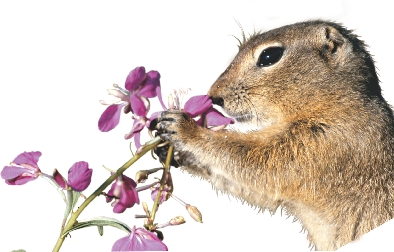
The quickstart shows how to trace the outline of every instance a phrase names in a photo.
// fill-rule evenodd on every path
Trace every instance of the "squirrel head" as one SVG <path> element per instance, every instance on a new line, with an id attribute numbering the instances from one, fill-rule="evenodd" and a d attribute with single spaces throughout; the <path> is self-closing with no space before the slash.
<path id="1" fill-rule="evenodd" d="M 268 126 L 284 120 L 293 120 L 295 116 L 299 118 L 322 117 L 324 112 L 329 117 L 334 117 L 338 115 L 340 107 L 348 109 L 360 107 L 364 99 L 382 99 L 380 87 L 373 60 L 362 41 L 349 30 L 340 25 L 335 23 L 317 20 L 299 23 L 252 35 L 247 41 L 239 46 L 240 50 L 229 66 L 219 77 L 208 92 L 214 103 L 222 107 L 225 112 L 240 122 L 247 122 L 260 127 Z"/>

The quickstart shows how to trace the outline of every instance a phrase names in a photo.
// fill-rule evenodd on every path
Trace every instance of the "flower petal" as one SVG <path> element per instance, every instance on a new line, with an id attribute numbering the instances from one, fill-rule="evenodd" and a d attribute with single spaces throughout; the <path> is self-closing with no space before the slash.
<path id="1" fill-rule="evenodd" d="M 156 89 L 159 85 L 160 87 L 160 76 L 159 72 L 155 71 L 149 71 L 146 75 L 146 80 L 144 84 L 140 90 L 138 91 L 137 95 L 143 96 L 148 98 L 152 98 L 157 96 L 157 92 Z"/>
<path id="2" fill-rule="evenodd" d="M 125 103 L 121 104 L 116 104 L 108 106 L 104 112 L 102 114 L 98 122 L 98 126 L 99 130 L 103 132 L 107 132 L 111 130 L 116 127 L 119 124 L 121 109 L 127 104 Z"/>
<path id="3" fill-rule="evenodd" d="M 158 116 L 164 111 L 157 111 L 159 112 L 155 112 L 151 114 L 151 115 L 146 122 L 146 127 L 149 128 L 150 128 L 150 126 L 151 122 L 157 118 L 158 118 Z"/>
<path id="4" fill-rule="evenodd" d="M 25 184 L 30 181 L 35 180 L 37 177 L 28 176 L 24 177 L 25 176 L 20 176 L 18 177 L 13 179 L 7 180 L 4 181 L 9 185 L 21 185 Z"/>
<path id="5" fill-rule="evenodd" d="M 137 151 L 141 146 L 141 144 L 140 135 L 141 135 L 139 131 L 138 134 L 137 132 L 134 136 L 134 140 Z"/>
<path id="6" fill-rule="evenodd" d="M 146 116 L 148 111 L 147 109 L 148 109 L 143 101 L 140 97 L 136 95 L 132 95 L 130 98 L 131 110 L 132 108 L 133 113 L 137 115 L 138 116 Z"/>
<path id="7" fill-rule="evenodd" d="M 126 236 L 118 240 L 114 243 L 112 248 L 112 252 L 125 251 L 136 251 L 136 249 L 132 248 L 132 245 L 134 233 L 132 233 L 128 236 Z"/>
<path id="8" fill-rule="evenodd" d="M 161 90 L 161 86 L 160 85 L 156 87 L 156 93 L 160 103 L 163 109 L 163 110 L 167 110 L 167 109 L 163 101 L 162 96 Z"/>
<path id="9" fill-rule="evenodd" d="M 136 182 L 132 179 L 124 175 L 121 175 L 121 179 L 119 181 L 119 176 L 116 180 L 112 185 L 110 190 L 107 195 L 116 197 L 116 198 L 113 204 L 114 208 L 113 207 L 113 212 L 118 213 L 122 213 L 128 208 L 132 207 L 135 203 L 139 204 L 139 199 L 138 194 L 135 188 L 137 186 Z M 113 199 L 111 197 L 107 197 L 107 202 L 109 202 Z"/>
<path id="10" fill-rule="evenodd" d="M 123 213 L 127 208 L 126 206 L 118 201 L 114 204 L 113 212 L 116 213 Z"/>
<path id="11" fill-rule="evenodd" d="M 112 249 L 113 252 L 118 251 L 167 251 L 168 249 L 166 245 L 153 233 L 142 228 L 136 228 L 134 226 L 129 236 L 124 237 L 116 241 L 113 246 Z"/>
<path id="12" fill-rule="evenodd" d="M 37 164 L 38 161 L 40 156 L 41 156 L 41 152 L 37 151 L 33 152 L 25 152 L 20 154 L 14 159 L 13 163 L 20 165 L 25 164 L 27 164 L 38 169 L 39 168 Z"/>
<path id="13" fill-rule="evenodd" d="M 59 173 L 57 169 L 55 169 L 53 173 L 53 177 L 57 184 L 63 189 L 67 189 L 67 184 L 63 176 Z"/>
<path id="14" fill-rule="evenodd" d="M 125 137 L 126 140 L 131 138 L 141 131 L 145 126 L 146 122 L 146 118 L 144 117 L 139 117 L 138 119 L 134 119 L 133 127 L 132 128 L 129 133 L 126 134 Z"/>
<path id="15" fill-rule="evenodd" d="M 34 180 L 38 177 L 39 173 L 39 169 L 37 167 L 37 171 L 27 168 L 12 166 L 5 166 L 2 171 L 1 173 L 1 177 L 5 180 L 6 184 L 13 185 L 21 185 L 33 180 Z"/>
<path id="16" fill-rule="evenodd" d="M 212 102 L 208 95 L 201 95 L 199 96 L 194 96 L 189 99 L 185 104 L 184 107 L 184 111 L 186 112 L 193 118 L 204 113 L 205 112 L 210 108 L 212 107 Z"/>
<path id="17" fill-rule="evenodd" d="M 169 198 L 168 190 L 162 190 L 160 196 L 159 201 L 159 205 L 160 205 L 164 202 Z M 151 197 L 152 201 L 155 201 L 157 196 L 158 196 L 158 193 L 160 185 L 156 185 L 154 190 L 151 193 Z"/>
<path id="18" fill-rule="evenodd" d="M 173 190 L 173 186 L 172 177 L 170 172 L 168 172 L 166 176 L 166 178 L 165 183 L 160 195 L 159 204 L 162 204 L 163 202 L 168 200 Z M 152 192 L 151 193 L 151 197 L 153 201 L 155 201 L 157 196 L 158 196 L 158 192 L 160 187 L 160 184 L 156 184 L 155 186 L 151 187 Z"/>
<path id="19" fill-rule="evenodd" d="M 68 176 L 68 185 L 75 191 L 80 192 L 84 190 L 89 186 L 91 182 L 92 172 L 93 170 L 88 168 L 88 163 L 84 161 L 80 161 L 80 162 L 73 163 L 75 164 L 69 169 Z"/>
<path id="20" fill-rule="evenodd" d="M 206 119 L 206 125 L 207 127 L 212 126 L 218 126 L 222 125 L 233 124 L 234 122 L 235 121 L 231 118 L 226 117 L 214 108 L 210 108 L 204 115 Z"/>
<path id="21" fill-rule="evenodd" d="M 116 181 L 112 183 L 111 187 L 107 194 L 108 196 L 106 197 L 106 201 L 107 203 L 112 201 L 113 198 L 111 197 L 115 195 L 113 194 L 116 186 L 116 183 L 117 179 Z"/>
<path id="22" fill-rule="evenodd" d="M 153 233 L 145 229 L 141 228 L 137 228 L 135 231 L 136 235 L 140 237 L 142 239 L 141 240 L 145 241 L 146 247 L 147 245 L 146 249 L 150 250 L 159 251 L 167 251 L 168 249 L 166 245 Z"/>
<path id="23" fill-rule="evenodd" d="M 5 166 L 2 171 L 1 174 L 1 178 L 5 179 L 6 180 L 13 179 L 19 176 L 20 176 L 25 173 L 31 173 L 31 170 L 30 170 L 26 168 L 11 166 Z"/>
<path id="24" fill-rule="evenodd" d="M 126 79 L 125 86 L 125 88 L 131 92 L 137 90 L 140 85 L 144 80 L 146 78 L 145 69 L 144 67 L 138 67 L 136 68 L 130 72 Z"/>
<path id="25" fill-rule="evenodd" d="M 137 185 L 135 181 L 132 179 L 124 175 L 122 177 L 124 184 L 122 190 L 122 194 L 121 201 L 126 205 L 130 207 L 134 205 L 135 203 L 139 204 L 139 199 L 138 194 L 135 188 L 136 188 Z"/>
<path id="26" fill-rule="evenodd" d="M 128 208 L 129 208 L 133 207 L 135 203 L 139 204 L 139 201 L 138 194 L 135 189 L 135 188 L 124 186 L 122 188 L 121 197 L 117 203 L 115 205 L 113 211 L 115 213 L 122 213 Z"/>
<path id="27" fill-rule="evenodd" d="M 196 122 L 196 124 L 202 127 L 206 127 L 204 125 L 204 118 L 202 115 Z"/>

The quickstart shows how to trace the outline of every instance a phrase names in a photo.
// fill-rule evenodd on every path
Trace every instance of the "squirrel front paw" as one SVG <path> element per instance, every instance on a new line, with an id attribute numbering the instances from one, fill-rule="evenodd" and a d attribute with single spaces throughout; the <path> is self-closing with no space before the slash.
<path id="1" fill-rule="evenodd" d="M 198 126 L 196 123 L 189 115 L 182 111 L 176 110 L 168 110 L 162 112 L 160 116 L 151 123 L 151 129 L 157 129 L 157 135 L 161 137 L 165 141 L 174 146 L 174 157 L 170 164 L 175 167 L 180 167 L 179 153 L 183 151 L 185 146 L 185 140 L 192 138 L 192 134 Z M 162 162 L 165 162 L 167 155 L 169 145 L 157 147 L 154 151 Z"/>
<path id="2" fill-rule="evenodd" d="M 163 140 L 168 142 L 173 145 L 175 149 L 180 149 L 184 139 L 188 138 L 187 134 L 191 132 L 195 126 L 197 126 L 193 119 L 189 115 L 184 112 L 177 110 L 166 110 L 168 111 L 163 111 L 157 119 L 156 129 L 159 135 Z"/>

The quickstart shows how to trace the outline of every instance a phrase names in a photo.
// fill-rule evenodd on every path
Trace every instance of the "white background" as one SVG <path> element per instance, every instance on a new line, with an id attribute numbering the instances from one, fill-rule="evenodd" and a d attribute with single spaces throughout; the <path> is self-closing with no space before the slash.
<path id="1" fill-rule="evenodd" d="M 147 70 L 159 70 L 164 98 L 174 88 L 192 88 L 194 94 L 205 94 L 210 86 L 231 61 L 237 51 L 237 42 L 231 35 L 241 37 L 240 29 L 234 20 L 238 20 L 247 34 L 309 19 L 322 18 L 340 22 L 352 29 L 366 41 L 376 61 L 385 98 L 394 105 L 392 63 L 392 29 L 393 20 L 388 1 L 286 1 L 267 1 L 139 1 L 117 2 L 91 1 L 66 2 L 18 1 L 0 2 L 0 107 L 1 111 L 0 134 L 0 165 L 5 166 L 23 151 L 39 151 L 43 153 L 38 163 L 42 171 L 50 174 L 55 167 L 64 175 L 75 161 L 86 160 L 94 170 L 92 184 L 84 194 L 89 195 L 109 174 L 101 165 L 116 169 L 129 158 L 128 142 L 122 139 L 133 123 L 122 115 L 120 126 L 108 133 L 101 133 L 97 128 L 97 120 L 105 108 L 97 100 L 108 98 L 106 91 L 114 82 L 122 86 L 129 71 L 138 66 L 145 66 Z M 299 223 L 280 215 L 280 210 L 272 218 L 268 212 L 263 214 L 226 195 L 217 195 L 208 183 L 174 169 L 175 194 L 200 209 L 203 214 L 203 224 L 194 222 L 180 205 L 171 200 L 161 207 L 156 221 L 162 223 L 177 215 L 183 215 L 188 223 L 181 226 L 163 229 L 166 243 L 171 251 L 221 251 L 225 250 L 284 251 L 309 251 L 308 243 Z M 57 238 L 65 205 L 52 187 L 45 180 L 39 179 L 22 186 L 8 186 L 0 180 L 1 207 L 0 214 L 0 251 L 23 248 L 29 251 L 50 251 Z M 114 241 L 124 236 L 123 232 L 107 227 L 102 238 L 93 227 L 85 230 L 73 232 L 71 239 L 67 238 L 61 251 L 110 251 Z M 141 207 L 137 206 L 120 215 L 113 214 L 110 205 L 105 203 L 103 198 L 97 198 L 80 217 L 87 218 L 102 215 L 118 218 L 131 225 L 141 226 L 141 220 L 133 220 L 134 213 L 142 213 Z M 388 231 L 364 240 L 366 246 L 389 248 Z M 126 172 L 133 178 L 136 170 L 157 166 L 146 158 Z M 140 196 L 151 204 L 149 194 L 144 193 Z M 355 244 L 346 251 L 358 250 Z"/>

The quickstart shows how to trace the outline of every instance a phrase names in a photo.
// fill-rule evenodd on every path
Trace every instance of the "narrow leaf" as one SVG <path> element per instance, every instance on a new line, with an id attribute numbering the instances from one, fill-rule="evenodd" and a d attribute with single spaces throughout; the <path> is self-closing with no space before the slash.
<path id="1" fill-rule="evenodd" d="M 69 235 L 67 234 L 75 230 L 92 226 L 96 226 L 99 227 L 99 233 L 101 236 L 103 232 L 104 231 L 100 232 L 100 226 L 102 230 L 104 226 L 111 226 L 117 228 L 126 232 L 129 234 L 131 232 L 131 228 L 126 224 L 122 222 L 112 218 L 101 216 L 100 217 L 96 217 L 91 219 L 85 220 L 80 221 L 73 226 L 69 229 L 64 231 L 62 237 Z"/>

